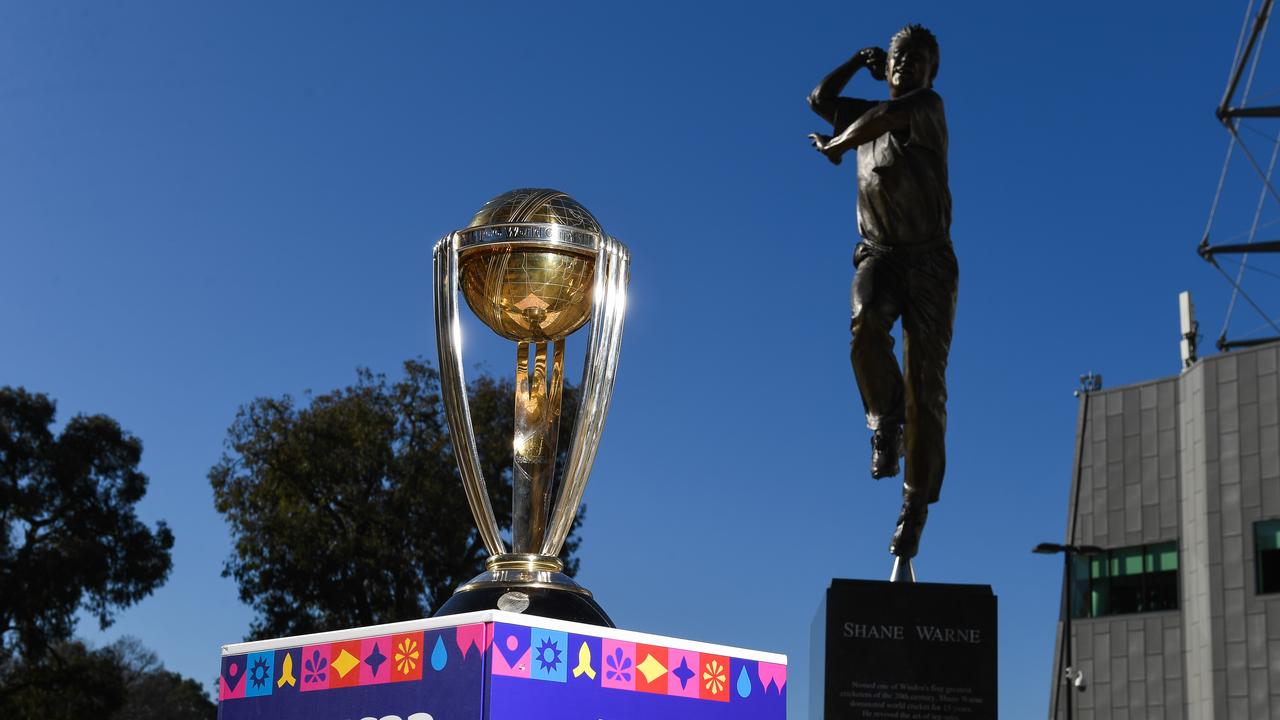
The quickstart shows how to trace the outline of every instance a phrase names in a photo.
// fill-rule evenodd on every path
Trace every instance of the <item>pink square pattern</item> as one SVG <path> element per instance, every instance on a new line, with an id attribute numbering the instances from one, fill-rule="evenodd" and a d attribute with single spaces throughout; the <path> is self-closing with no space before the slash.
<path id="1" fill-rule="evenodd" d="M 391 635 L 379 637 L 362 639 L 361 646 L 359 676 L 359 685 L 379 684 L 389 682 L 391 676 L 393 648 Z M 374 652 L 375 647 L 384 660 L 375 666 L 366 661 Z"/>
<path id="2" fill-rule="evenodd" d="M 699 697 L 699 687 L 697 674 L 700 667 L 700 657 L 698 652 L 689 651 L 670 648 L 668 652 L 668 694 L 672 695 L 695 698 Z M 682 662 L 693 675 L 686 675 L 688 681 L 682 686 L 678 671 L 682 666 Z"/>
<path id="3" fill-rule="evenodd" d="M 635 690 L 636 664 L 636 648 L 635 643 L 625 642 L 602 638 L 602 658 L 600 662 L 601 686 L 609 688 L 631 690 Z"/>
<path id="4" fill-rule="evenodd" d="M 301 692 L 329 689 L 329 679 L 334 672 L 331 666 L 330 644 L 303 646 L 301 653 L 300 666 L 297 670 L 300 679 L 299 688 Z M 308 669 L 308 663 L 312 663 L 311 669 Z"/>

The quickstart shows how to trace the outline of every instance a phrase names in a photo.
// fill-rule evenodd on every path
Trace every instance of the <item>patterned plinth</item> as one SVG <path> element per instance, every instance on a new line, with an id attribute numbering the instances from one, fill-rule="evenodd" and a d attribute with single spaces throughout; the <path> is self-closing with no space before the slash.
<path id="1" fill-rule="evenodd" d="M 785 719 L 786 661 L 784 656 L 517 614 L 491 611 L 223 647 L 219 694 L 219 720 L 353 720 L 398 718 L 402 720 L 527 720 L 573 718 L 626 718 L 776 720 Z"/>

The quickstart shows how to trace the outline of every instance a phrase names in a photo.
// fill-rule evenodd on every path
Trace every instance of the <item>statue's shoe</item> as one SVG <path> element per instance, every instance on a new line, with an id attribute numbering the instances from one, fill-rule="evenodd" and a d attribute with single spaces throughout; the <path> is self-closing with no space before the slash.
<path id="1" fill-rule="evenodd" d="M 923 502 L 914 502 L 909 499 L 904 501 L 891 542 L 889 549 L 892 554 L 899 557 L 909 559 L 917 554 L 919 543 L 928 515 L 928 504 Z"/>
<path id="2" fill-rule="evenodd" d="M 871 469 L 871 475 L 875 480 L 898 475 L 900 471 L 899 459 L 903 452 L 902 431 L 900 427 L 895 427 L 877 429 L 871 439 L 872 452 Z"/>

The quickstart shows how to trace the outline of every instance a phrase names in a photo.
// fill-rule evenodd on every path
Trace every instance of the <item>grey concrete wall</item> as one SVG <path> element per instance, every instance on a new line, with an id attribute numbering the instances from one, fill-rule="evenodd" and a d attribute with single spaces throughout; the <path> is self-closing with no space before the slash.
<path id="1" fill-rule="evenodd" d="M 1277 389 L 1277 347 L 1272 345 L 1208 358 L 1202 364 L 1201 390 L 1203 398 L 1204 464 L 1185 479 L 1194 492 L 1202 492 L 1207 540 L 1207 603 L 1210 613 L 1206 647 L 1197 652 L 1196 662 L 1211 666 L 1213 701 L 1202 703 L 1200 717 L 1238 719 L 1280 716 L 1280 601 L 1280 595 L 1257 595 L 1253 525 L 1260 519 L 1280 518 L 1280 393 Z"/>
<path id="2" fill-rule="evenodd" d="M 1280 718 L 1280 594 L 1258 596 L 1254 567 L 1254 522 L 1280 518 L 1280 347 L 1276 344 L 1205 358 L 1180 376 L 1092 394 L 1080 428 L 1079 505 L 1071 518 L 1076 534 L 1067 541 L 1113 548 L 1179 540 L 1180 610 L 1075 621 L 1075 651 L 1091 685 L 1076 696 L 1081 718 L 1186 718 L 1190 720 Z"/>
<path id="3" fill-rule="evenodd" d="M 1215 554 L 1220 551 L 1217 542 L 1211 542 L 1209 496 L 1206 486 L 1207 454 L 1211 449 L 1216 473 L 1216 434 L 1207 432 L 1206 394 L 1216 395 L 1216 370 L 1203 362 L 1184 373 L 1179 384 L 1179 395 L 1183 411 L 1181 419 L 1181 496 L 1183 523 L 1180 553 L 1181 606 L 1184 630 L 1187 717 L 1196 720 L 1213 717 L 1221 699 L 1213 673 L 1212 640 L 1214 633 L 1214 616 L 1220 616 L 1221 604 L 1214 602 L 1212 569 Z"/>
<path id="4" fill-rule="evenodd" d="M 1091 620 L 1072 624 L 1075 638 L 1076 665 L 1085 673 L 1086 689 L 1075 693 L 1076 717 L 1097 720 L 1135 720 L 1139 718 L 1184 718 L 1182 633 L 1180 616 L 1176 610 Z"/>
<path id="5" fill-rule="evenodd" d="M 1184 414 L 1183 437 L 1195 443 L 1190 452 L 1184 449 L 1183 497 L 1188 557 L 1184 595 L 1186 603 L 1188 699 L 1189 718 L 1267 718 L 1280 711 L 1280 631 L 1274 624 L 1280 617 L 1280 596 L 1258 596 L 1255 579 L 1253 526 L 1257 520 L 1280 517 L 1280 392 L 1277 388 L 1277 349 L 1274 345 L 1207 358 L 1183 376 L 1182 383 L 1189 412 Z"/>
<path id="6" fill-rule="evenodd" d="M 1182 460 L 1180 456 L 1178 380 L 1174 378 L 1093 393 L 1082 407 L 1084 415 L 1079 441 L 1080 460 L 1072 489 L 1073 499 L 1079 485 L 1079 501 L 1069 522 L 1068 542 L 1113 548 L 1164 542 L 1179 539 L 1180 501 L 1178 479 Z M 1153 717 L 1184 718 L 1184 702 L 1181 613 L 1174 611 L 1074 620 L 1073 624 L 1075 665 L 1085 673 L 1086 689 L 1073 695 L 1079 719 L 1104 720 Z M 1064 703 L 1058 702 L 1058 717 L 1065 717 Z M 1063 676 L 1055 661 L 1054 680 Z M 1051 702 L 1058 699 L 1057 682 Z"/>

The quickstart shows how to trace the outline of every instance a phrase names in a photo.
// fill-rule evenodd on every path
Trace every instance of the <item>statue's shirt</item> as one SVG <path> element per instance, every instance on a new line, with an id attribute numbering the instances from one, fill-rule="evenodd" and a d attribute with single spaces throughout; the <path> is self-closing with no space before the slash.
<path id="1" fill-rule="evenodd" d="M 859 146 L 857 151 L 858 181 L 857 215 L 860 235 L 872 245 L 890 249 L 914 250 L 941 245 L 950 242 L 951 202 L 948 181 L 947 156 L 948 137 L 942 99 L 932 88 L 923 88 L 884 103 L 894 104 L 895 110 L 907 113 L 909 120 L 908 129 L 885 133 L 873 141 Z"/>

